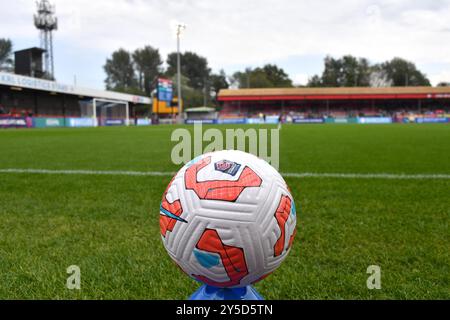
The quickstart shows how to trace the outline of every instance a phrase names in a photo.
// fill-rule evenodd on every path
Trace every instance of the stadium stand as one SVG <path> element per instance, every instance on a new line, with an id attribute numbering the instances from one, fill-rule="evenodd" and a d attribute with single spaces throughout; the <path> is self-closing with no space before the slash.
<path id="1" fill-rule="evenodd" d="M 151 98 L 147 97 L 86 88 L 68 85 L 52 81 L 9 73 L 0 72 L 0 114 L 3 120 L 1 127 L 7 127 L 11 122 L 13 127 L 17 123 L 25 123 L 25 121 L 14 121 L 18 118 L 33 118 L 27 123 L 38 124 L 43 127 L 48 123 L 53 125 L 64 126 L 68 124 L 72 126 L 85 125 L 97 125 L 105 122 L 97 121 L 88 121 L 102 114 L 109 121 L 108 125 L 119 124 L 131 124 L 130 120 L 137 123 L 141 110 L 145 110 L 150 113 Z M 118 109 L 122 109 L 120 113 L 122 121 L 117 121 Z M 78 118 L 82 120 L 65 121 Z M 127 113 L 123 110 L 128 110 L 128 118 Z M 10 118 L 8 122 L 6 118 Z"/>
<path id="2" fill-rule="evenodd" d="M 286 88 L 258 89 L 236 89 L 220 90 L 218 101 L 223 105 L 218 117 L 223 118 L 248 117 L 258 117 L 261 113 L 268 116 L 280 115 L 283 119 L 296 118 L 310 119 L 319 118 L 386 117 L 400 121 L 404 118 L 435 118 L 446 117 L 450 112 L 450 87 L 393 87 L 391 88 Z"/>

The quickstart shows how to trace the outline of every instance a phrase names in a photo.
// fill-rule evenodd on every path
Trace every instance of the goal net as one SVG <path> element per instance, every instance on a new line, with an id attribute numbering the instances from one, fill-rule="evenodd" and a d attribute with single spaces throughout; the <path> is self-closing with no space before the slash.
<path id="1" fill-rule="evenodd" d="M 81 116 L 86 118 L 90 118 L 94 119 L 95 125 L 100 126 L 110 126 L 125 125 L 129 125 L 129 107 L 128 102 L 111 100 L 101 99 L 96 98 L 92 100 L 92 103 L 86 103 L 81 106 Z"/>

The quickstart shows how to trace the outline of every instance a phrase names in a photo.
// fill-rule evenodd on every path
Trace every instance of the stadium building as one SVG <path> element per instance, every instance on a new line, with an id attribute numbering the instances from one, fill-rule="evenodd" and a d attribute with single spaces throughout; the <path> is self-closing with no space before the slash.
<path id="1" fill-rule="evenodd" d="M 218 96 L 218 100 L 221 104 L 220 118 L 227 119 L 229 123 L 243 118 L 250 119 L 254 122 L 259 118 L 264 117 L 266 121 L 274 121 L 280 117 L 289 122 L 300 123 L 345 122 L 375 123 L 406 122 L 448 122 L 450 117 L 450 87 L 407 87 L 367 88 L 355 87 L 353 88 L 281 88 L 259 89 L 234 89 L 221 90 Z"/>
<path id="2" fill-rule="evenodd" d="M 151 99 L 146 97 L 79 87 L 33 77 L 9 73 L 0 72 L 0 127 L 52 127 L 67 126 L 71 127 L 88 126 L 111 125 L 150 124 L 149 120 L 143 116 L 150 111 Z"/>

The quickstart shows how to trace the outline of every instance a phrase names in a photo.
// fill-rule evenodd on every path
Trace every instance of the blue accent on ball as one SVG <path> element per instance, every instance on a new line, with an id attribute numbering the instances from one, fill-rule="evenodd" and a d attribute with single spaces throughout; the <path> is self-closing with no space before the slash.
<path id="1" fill-rule="evenodd" d="M 291 204 L 291 209 L 290 214 L 294 216 L 296 216 L 296 210 L 295 203 L 292 199 Z"/>
<path id="2" fill-rule="evenodd" d="M 193 159 L 186 164 L 187 169 L 188 168 L 195 164 L 201 160 L 203 159 L 203 155 L 199 156 Z"/>
<path id="3" fill-rule="evenodd" d="M 187 221 L 186 220 L 182 218 L 177 216 L 163 208 L 161 204 L 160 206 L 160 213 L 161 213 L 166 216 L 168 216 L 168 217 L 182 222 L 187 223 Z"/>
<path id="4" fill-rule="evenodd" d="M 218 265 L 219 263 L 219 258 L 217 255 L 198 250 L 199 249 L 194 249 L 194 255 L 199 263 L 204 267 L 208 269 Z"/>

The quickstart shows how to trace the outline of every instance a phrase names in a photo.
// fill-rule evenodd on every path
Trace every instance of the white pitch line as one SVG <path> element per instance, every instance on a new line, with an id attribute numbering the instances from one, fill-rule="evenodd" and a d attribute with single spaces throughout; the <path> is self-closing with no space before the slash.
<path id="1" fill-rule="evenodd" d="M 450 179 L 450 174 L 399 174 L 377 173 L 370 173 L 366 174 L 360 173 L 282 173 L 283 177 L 294 178 L 325 178 L 348 179 L 389 179 L 412 180 L 423 180 Z M 79 175 L 106 175 L 129 176 L 174 176 L 175 172 L 143 171 L 120 171 L 82 170 L 62 170 L 40 169 L 22 169 L 10 168 L 8 169 L 0 169 L 0 173 L 18 173 L 41 174 L 56 174 Z"/>
<path id="2" fill-rule="evenodd" d="M 298 178 L 333 178 L 356 179 L 393 179 L 414 180 L 437 179 L 450 179 L 450 174 L 399 174 L 377 173 L 370 174 L 348 173 L 282 173 L 283 177 Z"/>
<path id="3" fill-rule="evenodd" d="M 78 175 L 108 175 L 131 176 L 173 176 L 176 172 L 167 172 L 147 171 L 149 172 L 141 171 L 110 171 L 88 170 L 61 170 L 39 169 L 0 169 L 0 173 L 20 173 L 43 174 L 55 174 Z"/>

